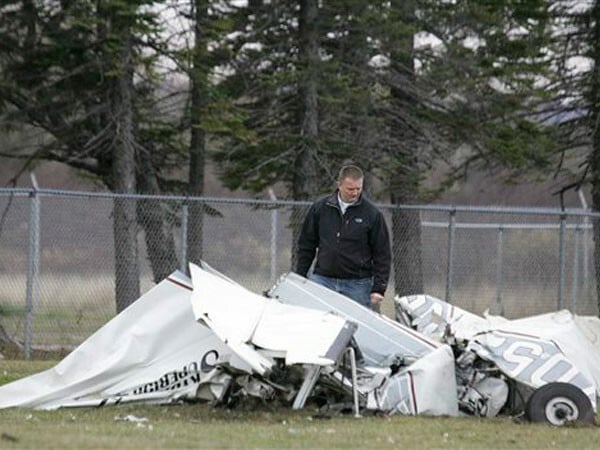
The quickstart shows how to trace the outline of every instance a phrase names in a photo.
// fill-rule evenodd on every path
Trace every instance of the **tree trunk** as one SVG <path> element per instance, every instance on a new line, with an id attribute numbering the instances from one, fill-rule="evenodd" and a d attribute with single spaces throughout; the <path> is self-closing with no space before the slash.
<path id="1" fill-rule="evenodd" d="M 179 267 L 177 252 L 172 230 L 168 220 L 166 207 L 160 200 L 138 200 L 137 205 L 137 217 L 138 223 L 144 230 L 146 245 L 155 283 L 159 283 Z M 141 155 L 137 162 L 138 172 L 137 176 L 138 188 L 140 193 L 156 195 L 161 193 L 156 176 L 156 173 L 149 155 Z"/>
<path id="2" fill-rule="evenodd" d="M 401 296 L 418 294 L 423 293 L 423 282 L 421 248 L 421 224 L 419 211 L 407 209 L 392 209 L 392 231 L 393 241 L 392 245 L 395 294 Z M 411 175 L 399 173 L 391 180 L 391 203 L 397 205 L 407 205 L 417 203 L 419 190 L 418 183 L 411 182 Z"/>
<path id="3" fill-rule="evenodd" d="M 190 195 L 200 197 L 204 194 L 204 177 L 206 148 L 205 133 L 201 126 L 201 123 L 207 102 L 207 62 L 206 37 L 202 27 L 208 19 L 208 2 L 204 0 L 194 0 L 194 33 L 193 66 L 190 73 L 191 87 L 191 102 L 190 109 L 191 131 L 189 152 L 190 156 L 189 176 L 188 178 Z M 199 264 L 202 258 L 203 248 L 203 238 L 204 204 L 200 202 L 192 202 L 189 206 L 189 216 L 187 241 L 189 261 Z"/>
<path id="4" fill-rule="evenodd" d="M 419 211 L 394 209 L 392 213 L 392 242 L 395 289 L 395 294 L 401 296 L 423 293 L 423 281 L 421 251 L 421 227 Z M 393 123 L 390 127 L 392 139 L 400 150 L 392 153 L 395 157 L 395 168 L 389 184 L 391 202 L 396 205 L 419 203 L 421 172 L 419 160 L 419 146 L 418 139 L 405 123 Z M 410 80 L 407 84 L 414 83 L 415 74 L 413 56 L 413 43 L 412 32 L 402 32 L 398 37 L 395 50 L 392 54 L 392 70 L 399 74 L 399 78 Z M 401 110 L 412 103 L 412 99 L 404 92 L 402 83 L 395 83 L 391 90 L 393 110 Z M 395 1 L 393 7 L 397 9 L 405 23 L 409 23 L 414 14 L 414 3 L 410 1 Z"/>
<path id="5" fill-rule="evenodd" d="M 133 99 L 133 43 L 128 21 L 111 14 L 113 29 L 113 33 L 119 37 L 120 47 L 116 53 L 111 55 L 117 62 L 113 63 L 114 75 L 110 84 L 110 111 L 113 131 L 112 158 L 112 184 L 114 192 L 132 194 L 136 192 L 136 161 L 135 154 L 136 140 L 134 134 Z M 113 225 L 115 256 L 115 283 L 116 307 L 118 314 L 132 303 L 140 296 L 137 233 L 136 202 L 131 199 L 118 197 L 114 200 L 113 213 Z"/>
<path id="6" fill-rule="evenodd" d="M 300 5 L 299 32 L 299 57 L 302 74 L 299 89 L 299 98 L 298 119 L 300 127 L 300 144 L 294 164 L 294 171 L 292 191 L 294 200 L 307 200 L 317 192 L 319 187 L 317 160 L 316 155 L 318 151 L 319 120 L 318 97 L 317 89 L 318 85 L 319 50 L 317 21 L 318 13 L 318 0 L 301 0 Z M 305 209 L 301 207 L 292 211 L 291 221 L 293 245 L 292 250 L 292 267 L 296 267 L 297 249 L 297 244 Z"/>

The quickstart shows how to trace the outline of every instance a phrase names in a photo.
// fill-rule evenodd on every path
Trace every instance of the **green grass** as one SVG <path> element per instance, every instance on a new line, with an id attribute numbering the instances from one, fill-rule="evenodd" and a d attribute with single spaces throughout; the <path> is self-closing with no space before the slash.
<path id="1" fill-rule="evenodd" d="M 545 425 L 518 422 L 506 417 L 489 419 L 466 417 L 455 418 L 443 417 L 376 416 L 355 418 L 350 415 L 324 415 L 312 408 L 296 411 L 266 404 L 251 410 L 230 410 L 200 403 L 164 406 L 148 405 L 125 405 L 102 408 L 84 408 L 43 411 L 24 409 L 12 409 L 0 410 L 0 449 L 21 448 L 120 448 L 350 448 L 497 449 L 587 449 L 598 448 L 600 441 L 600 428 L 593 426 L 569 426 L 558 428 Z M 0 361 L 0 385 L 52 366 L 55 362 L 43 361 L 6 361 Z M 129 415 L 148 420 L 141 422 L 134 422 L 121 420 Z"/>

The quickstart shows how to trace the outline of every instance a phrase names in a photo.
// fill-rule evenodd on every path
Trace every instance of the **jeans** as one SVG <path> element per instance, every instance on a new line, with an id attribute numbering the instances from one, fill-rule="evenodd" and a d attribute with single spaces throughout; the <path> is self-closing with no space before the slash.
<path id="1" fill-rule="evenodd" d="M 341 294 L 346 296 L 366 307 L 371 309 L 371 301 L 370 297 L 372 284 L 372 278 L 350 279 L 332 278 L 312 273 L 309 277 L 310 280 Z"/>

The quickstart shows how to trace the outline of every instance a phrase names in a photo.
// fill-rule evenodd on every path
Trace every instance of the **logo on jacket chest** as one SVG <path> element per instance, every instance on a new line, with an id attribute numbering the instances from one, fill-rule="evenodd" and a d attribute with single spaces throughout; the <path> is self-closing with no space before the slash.
<path id="1" fill-rule="evenodd" d="M 362 230 L 367 223 L 367 219 L 360 217 L 349 217 L 344 220 L 345 225 L 351 229 L 358 230 Z"/>

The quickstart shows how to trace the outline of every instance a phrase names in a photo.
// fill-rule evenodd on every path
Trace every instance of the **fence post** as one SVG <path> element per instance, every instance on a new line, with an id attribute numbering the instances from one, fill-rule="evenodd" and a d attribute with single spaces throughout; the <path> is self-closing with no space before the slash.
<path id="1" fill-rule="evenodd" d="M 188 226 L 189 210 L 187 202 L 182 205 L 181 228 L 181 263 L 180 268 L 181 272 L 188 274 L 188 245 L 187 241 L 188 235 Z"/>
<path id="2" fill-rule="evenodd" d="M 276 208 L 271 211 L 271 261 L 270 270 L 271 284 L 274 284 L 276 282 L 277 272 L 277 235 L 278 215 L 278 211 Z M 268 189 L 269 196 L 272 201 L 276 201 L 277 200 L 276 196 L 271 188 Z"/>
<path id="3" fill-rule="evenodd" d="M 28 361 L 31 357 L 31 352 L 33 329 L 33 324 L 34 308 L 39 302 L 39 263 L 40 241 L 40 201 L 37 192 L 37 184 L 32 174 L 32 179 L 34 187 L 30 194 L 29 242 L 26 293 L 26 308 L 24 338 L 24 358 Z"/>
<path id="4" fill-rule="evenodd" d="M 500 225 L 498 229 L 497 242 L 497 266 L 496 275 L 497 293 L 496 297 L 497 309 L 497 313 L 504 316 L 504 310 L 502 300 L 502 283 L 503 261 L 503 232 L 504 228 Z"/>
<path id="5" fill-rule="evenodd" d="M 578 222 L 574 231 L 574 244 L 573 257 L 572 290 L 572 312 L 576 313 L 577 300 L 578 294 L 579 270 L 579 249 L 581 241 L 581 236 L 582 230 Z"/>
<path id="6" fill-rule="evenodd" d="M 588 239 L 588 231 L 590 223 L 589 215 L 588 217 L 587 213 L 589 212 L 586 200 L 582 190 L 579 188 L 578 193 L 583 209 L 586 214 L 583 218 L 583 223 L 582 250 L 583 252 L 582 257 L 583 261 L 582 272 L 583 284 L 582 288 L 584 295 L 588 295 L 587 289 L 587 285 L 589 277 L 589 272 Z"/>
<path id="7" fill-rule="evenodd" d="M 451 303 L 452 290 L 453 278 L 453 264 L 454 242 L 455 220 L 456 211 L 453 209 L 449 211 L 448 233 L 447 244 L 447 260 L 446 283 L 446 289 L 445 302 Z"/>
<path id="8" fill-rule="evenodd" d="M 562 214 L 560 217 L 560 224 L 559 247 L 559 282 L 558 305 L 558 310 L 563 309 L 564 305 L 565 285 L 565 272 L 566 268 L 565 265 L 566 243 L 565 235 L 566 225 L 566 215 Z"/>

